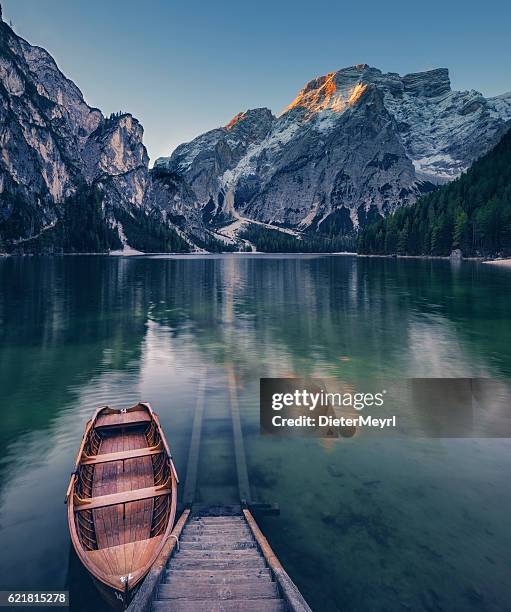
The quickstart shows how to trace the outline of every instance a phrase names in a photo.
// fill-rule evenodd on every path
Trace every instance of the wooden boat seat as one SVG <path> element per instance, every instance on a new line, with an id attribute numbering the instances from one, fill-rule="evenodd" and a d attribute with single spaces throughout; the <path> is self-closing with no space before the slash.
<path id="1" fill-rule="evenodd" d="M 105 453 L 92 456 L 84 454 L 80 462 L 80 465 L 93 465 L 117 461 L 156 455 L 164 452 L 164 448 L 161 443 L 155 446 L 109 453 Z"/>
<path id="2" fill-rule="evenodd" d="M 102 415 L 99 416 L 94 424 L 95 428 L 111 428 L 127 426 L 132 426 L 149 423 L 151 422 L 151 417 L 146 411 L 135 410 L 137 411 L 122 413 L 114 413 Z"/>
<path id="3" fill-rule="evenodd" d="M 75 512 L 87 510 L 92 510 L 105 507 L 139 501 L 165 495 L 172 494 L 171 488 L 159 486 L 160 487 L 149 487 L 107 495 L 83 499 L 75 495 L 74 508 Z"/>

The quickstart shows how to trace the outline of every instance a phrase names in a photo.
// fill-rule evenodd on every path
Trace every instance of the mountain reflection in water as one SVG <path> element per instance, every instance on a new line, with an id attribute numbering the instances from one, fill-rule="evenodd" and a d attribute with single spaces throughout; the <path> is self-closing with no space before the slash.
<path id="1" fill-rule="evenodd" d="M 282 440 L 259 435 L 259 377 L 337 377 L 344 380 L 372 377 L 487 376 L 503 380 L 511 375 L 510 271 L 467 262 L 454 267 L 447 261 L 396 260 L 342 256 L 232 256 L 111 258 L 107 257 L 6 258 L 0 260 L 0 383 L 4 404 L 0 443 L 0 589 L 72 588 L 72 610 L 101 608 L 87 575 L 71 553 L 63 500 L 84 424 L 98 404 L 125 407 L 141 399 L 149 400 L 160 416 L 183 480 L 198 386 L 204 385 L 206 399 L 197 496 L 204 502 L 236 500 L 236 490 L 229 407 L 233 390 L 239 403 L 246 446 L 253 497 L 280 505 L 281 516 L 261 518 L 261 525 L 279 557 L 315 610 L 505 610 L 511 600 L 508 572 L 511 565 L 510 509 L 511 442 L 497 439 L 392 439 L 358 436 L 338 441 L 294 438 Z"/>

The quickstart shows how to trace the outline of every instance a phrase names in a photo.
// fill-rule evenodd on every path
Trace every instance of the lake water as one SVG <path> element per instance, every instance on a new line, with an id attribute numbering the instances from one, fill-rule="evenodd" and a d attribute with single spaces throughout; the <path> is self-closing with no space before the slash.
<path id="1" fill-rule="evenodd" d="M 71 589 L 73 610 L 102 609 L 87 575 L 72 552 L 67 527 L 64 497 L 85 422 L 99 404 L 126 407 L 143 398 L 158 412 L 183 479 L 198 389 L 203 384 L 206 399 L 197 496 L 202 503 L 237 500 L 229 403 L 238 398 L 253 496 L 280 505 L 280 517 L 263 517 L 259 523 L 284 565 L 315 611 L 471 610 L 511 611 L 511 441 L 504 439 L 389 439 L 362 436 L 333 442 L 316 439 L 277 439 L 259 435 L 258 384 L 262 376 L 410 377 L 433 376 L 488 376 L 502 380 L 511 377 L 511 271 L 471 262 L 371 259 L 348 256 L 224 256 L 197 257 L 81 257 L 0 259 L 0 384 L 3 402 L 0 436 L 0 589 Z"/>

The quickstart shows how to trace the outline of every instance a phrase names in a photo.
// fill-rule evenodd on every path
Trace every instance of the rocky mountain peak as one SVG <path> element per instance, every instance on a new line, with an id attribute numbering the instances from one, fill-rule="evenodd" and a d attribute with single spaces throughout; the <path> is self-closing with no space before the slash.
<path id="1" fill-rule="evenodd" d="M 116 219 L 127 211 L 144 206 L 149 177 L 147 152 L 142 142 L 143 128 L 130 113 L 118 113 L 106 118 L 100 110 L 87 104 L 79 88 L 61 72 L 52 56 L 43 48 L 31 45 L 19 36 L 3 21 L 0 26 L 0 123 L 2 127 L 2 154 L 0 158 L 0 199 L 4 205 L 0 212 L 3 223 L 0 232 L 15 244 L 25 244 L 34 237 L 52 229 L 60 218 L 64 205 L 78 194 L 91 193 L 97 188 L 101 191 L 105 223 L 116 228 Z M 29 221 L 21 223 L 17 220 L 20 214 Z"/>
<path id="2" fill-rule="evenodd" d="M 238 141 L 248 143 L 259 139 L 265 135 L 268 131 L 275 118 L 268 108 L 257 108 L 241 112 L 234 116 L 228 124 L 223 129 L 225 134 L 219 138 L 222 140 L 228 140 L 231 145 Z"/>
<path id="3" fill-rule="evenodd" d="M 268 108 L 262 107 L 264 108 L 249 109 L 246 111 L 241 112 L 234 116 L 225 127 L 225 129 L 230 130 L 239 125 L 243 122 L 252 122 L 257 121 L 270 122 L 275 118 L 271 112 Z"/>
<path id="4" fill-rule="evenodd" d="M 440 68 L 423 72 L 409 74 L 402 77 L 396 73 L 382 73 L 382 71 L 367 64 L 357 64 L 318 77 L 308 82 L 283 113 L 293 109 L 301 109 L 307 117 L 323 111 L 343 112 L 359 100 L 369 85 L 373 85 L 383 92 L 389 92 L 396 96 L 401 96 L 405 93 L 411 96 L 422 98 L 434 98 L 447 95 L 451 92 L 451 87 L 448 69 Z"/>
<path id="5" fill-rule="evenodd" d="M 116 113 L 107 117 L 87 104 L 79 88 L 65 76 L 48 52 L 18 37 L 5 22 L 0 22 L 0 122 L 2 129 L 0 164 L 0 239 L 15 249 L 51 232 L 57 223 L 64 223 L 63 211 L 79 201 L 85 206 L 97 201 L 109 244 L 142 239 L 145 231 L 157 231 L 154 236 L 169 236 L 174 229 L 181 241 L 208 240 L 212 236 L 236 246 L 235 232 L 249 223 L 261 223 L 293 233 L 318 232 L 328 237 L 348 234 L 381 215 L 414 202 L 418 195 L 458 176 L 498 141 L 511 119 L 511 94 L 488 99 L 476 91 L 452 91 L 447 69 L 443 68 L 410 74 L 385 73 L 367 64 L 356 64 L 310 80 L 278 118 L 267 108 L 254 108 L 238 113 L 227 123 L 177 147 L 170 157 L 158 159 L 150 173 L 141 124 L 129 113 Z M 159 239 L 148 248 L 162 248 Z"/>
<path id="6" fill-rule="evenodd" d="M 124 174 L 130 173 L 138 169 L 147 170 L 149 159 L 146 148 L 143 144 L 143 129 L 140 123 L 129 113 L 122 113 L 105 118 L 88 139 L 83 155 L 87 163 L 87 177 L 90 182 L 103 176 L 113 175 L 117 177 Z M 138 204 L 142 201 L 143 194 L 141 190 L 136 199 Z"/>
<path id="7" fill-rule="evenodd" d="M 232 128 L 240 121 L 244 119 L 245 114 L 244 112 L 240 112 L 233 117 L 225 127 L 228 130 Z"/>
<path id="8" fill-rule="evenodd" d="M 189 182 L 201 204 L 207 203 L 211 198 L 213 192 L 216 200 L 218 189 L 218 181 L 216 173 L 223 173 L 234 168 L 247 153 L 249 149 L 263 142 L 269 133 L 276 119 L 269 109 L 263 107 L 240 112 L 232 118 L 226 126 L 212 130 L 176 148 L 170 157 L 159 158 L 155 163 L 156 168 L 163 169 L 181 175 Z"/>
<path id="9" fill-rule="evenodd" d="M 385 215 L 400 206 L 413 203 L 418 196 L 438 184 L 455 178 L 498 141 L 506 124 L 511 118 L 511 98 L 486 99 L 477 92 L 452 92 L 448 70 L 444 68 L 409 74 L 385 73 L 367 64 L 357 64 L 314 78 L 308 82 L 277 119 L 265 108 L 237 114 L 226 127 L 211 131 L 178 148 L 171 157 L 159 161 L 190 184 L 208 221 L 215 225 L 242 218 L 273 225 L 331 234 L 348 233 L 379 215 Z"/>
<path id="10" fill-rule="evenodd" d="M 344 112 L 348 107 L 353 106 L 357 102 L 367 89 L 367 84 L 363 83 L 361 78 L 365 68 L 359 67 L 353 67 L 336 72 L 332 72 L 326 75 L 312 80 L 299 92 L 297 96 L 285 110 L 284 113 L 295 109 L 301 109 L 307 117 L 326 110 L 340 113 Z"/>
<path id="11" fill-rule="evenodd" d="M 448 68 L 439 68 L 433 70 L 417 73 L 408 74 L 403 77 L 403 84 L 406 91 L 413 95 L 428 97 L 432 97 L 444 95 L 451 91 L 451 86 Z"/>

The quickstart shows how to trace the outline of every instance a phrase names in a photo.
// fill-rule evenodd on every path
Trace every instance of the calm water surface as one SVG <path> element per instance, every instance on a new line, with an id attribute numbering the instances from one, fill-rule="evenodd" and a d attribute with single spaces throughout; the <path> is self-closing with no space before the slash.
<path id="1" fill-rule="evenodd" d="M 179 473 L 184 477 L 198 386 L 206 385 L 206 405 L 197 496 L 203 502 L 236 501 L 229 403 L 235 395 L 240 406 L 253 496 L 281 505 L 281 516 L 261 518 L 261 525 L 282 561 L 315 611 L 460 610 L 511 611 L 511 442 L 507 440 L 404 440 L 357 437 L 336 442 L 298 439 L 278 440 L 258 435 L 258 383 L 261 376 L 335 376 L 339 377 L 472 376 L 511 377 L 511 271 L 469 262 L 454 266 L 448 261 L 358 259 L 348 256 L 233 256 L 127 258 L 85 257 L 0 259 L 0 384 L 3 402 L 0 442 L 0 589 L 72 589 L 72 610 L 102 609 L 87 575 L 72 552 L 67 529 L 64 496 L 85 422 L 96 406 L 107 403 L 122 408 L 144 398 L 157 410 L 172 447 Z"/>

